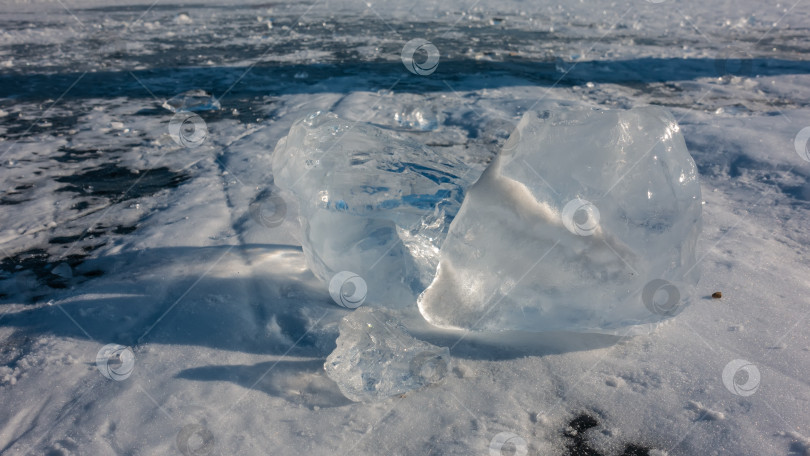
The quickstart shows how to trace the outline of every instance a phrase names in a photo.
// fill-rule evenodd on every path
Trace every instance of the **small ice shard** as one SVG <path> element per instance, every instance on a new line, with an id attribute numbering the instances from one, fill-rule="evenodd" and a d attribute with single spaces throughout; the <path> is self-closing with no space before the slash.
<path id="1" fill-rule="evenodd" d="M 174 17 L 173 22 L 176 24 L 183 25 L 187 25 L 193 23 L 193 21 L 189 15 L 185 13 L 180 13 Z"/>
<path id="2" fill-rule="evenodd" d="M 402 325 L 386 310 L 370 308 L 361 308 L 344 317 L 340 323 L 336 349 L 328 356 L 324 366 L 327 376 L 336 382 L 342 393 L 351 400 L 361 402 L 372 402 L 443 382 L 448 372 L 450 364 L 449 348 L 436 346 L 413 338 Z"/>
<path id="3" fill-rule="evenodd" d="M 205 90 L 189 90 L 173 97 L 163 103 L 162 107 L 173 112 L 194 112 L 219 110 L 221 106 L 219 101 Z"/>
<path id="4" fill-rule="evenodd" d="M 450 224 L 463 199 L 464 189 L 472 180 L 467 175 L 470 168 L 456 158 L 443 156 L 392 131 L 367 124 L 343 120 L 331 113 L 318 112 L 294 123 L 289 132 L 276 146 L 272 163 L 275 184 L 297 199 L 302 230 L 302 244 L 308 267 L 326 284 L 340 271 L 349 271 L 363 278 L 368 287 L 367 304 L 393 306 L 412 305 L 418 295 L 433 278 L 438 261 L 438 250 Z"/>
<path id="5" fill-rule="evenodd" d="M 699 277 L 695 259 L 695 244 L 701 229 L 701 202 L 697 171 L 674 118 L 660 108 L 643 108 L 624 111 L 576 110 L 538 118 L 534 113 L 526 113 L 498 156 L 468 192 L 442 246 L 437 277 L 418 299 L 419 312 L 433 325 L 479 331 L 569 331 L 619 334 L 649 332 L 655 324 L 680 312 L 688 302 Z"/>
<path id="6" fill-rule="evenodd" d="M 51 271 L 51 273 L 57 276 L 61 277 L 65 279 L 70 279 L 74 276 L 71 267 L 66 263 L 60 263 L 54 267 Z"/>
<path id="7" fill-rule="evenodd" d="M 400 127 L 411 130 L 432 131 L 438 129 L 439 121 L 437 115 L 430 110 L 422 107 L 408 106 L 401 109 L 394 115 L 394 119 Z"/>

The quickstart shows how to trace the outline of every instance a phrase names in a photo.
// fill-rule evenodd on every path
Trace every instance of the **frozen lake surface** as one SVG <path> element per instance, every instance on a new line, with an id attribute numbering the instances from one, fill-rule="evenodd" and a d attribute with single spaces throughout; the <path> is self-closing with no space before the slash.
<path id="1" fill-rule="evenodd" d="M 428 2 L 363 1 L 194 3 L 135 0 L 114 8 L 99 0 L 5 0 L 0 8 L 0 399 L 0 453 L 12 455 L 154 454 L 275 455 L 389 454 L 402 455 L 541 454 L 545 455 L 810 454 L 810 274 L 810 129 L 810 5 L 802 2 L 632 0 L 575 2 L 463 0 Z M 389 128 L 481 172 L 501 148 L 523 114 L 577 107 L 626 108 L 659 105 L 674 115 L 700 173 L 704 227 L 696 249 L 702 272 L 695 304 L 648 336 L 544 334 L 524 338 L 472 337 L 410 321 L 413 336 L 450 350 L 450 367 L 442 383 L 375 403 L 352 403 L 324 371 L 324 362 L 335 347 L 340 319 L 348 314 L 304 263 L 295 203 L 273 199 L 272 152 L 294 121 L 319 110 Z M 439 65 L 408 69 L 402 62 L 402 47 L 417 38 L 435 45 Z M 175 117 L 187 91 L 198 91 L 184 101 L 198 117 Z M 433 48 L 422 47 L 414 61 L 430 57 Z"/>

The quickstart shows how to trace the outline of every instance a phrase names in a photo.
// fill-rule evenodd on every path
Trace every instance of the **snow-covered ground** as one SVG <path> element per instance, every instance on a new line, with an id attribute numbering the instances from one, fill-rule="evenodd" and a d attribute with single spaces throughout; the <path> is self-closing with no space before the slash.
<path id="1" fill-rule="evenodd" d="M 810 279 L 810 156 L 799 132 L 810 125 L 810 6 L 807 2 L 662 0 L 551 2 L 449 0 L 440 2 L 354 1 L 187 3 L 137 0 L 113 7 L 101 0 L 3 0 L 0 13 L 0 453 L 61 455 L 446 454 L 630 455 L 635 454 L 810 454 Z M 697 302 L 650 336 L 541 334 L 519 343 L 418 329 L 415 335 L 451 349 L 452 368 L 443 384 L 371 404 L 350 402 L 324 373 L 323 362 L 335 347 L 338 320 L 350 311 L 337 306 L 304 263 L 294 203 L 281 213 L 256 215 L 272 182 L 271 157 L 274 146 L 296 120 L 313 111 L 330 110 L 347 119 L 395 127 L 416 140 L 484 170 L 525 111 L 587 105 L 622 108 L 650 105 L 666 106 L 679 121 L 702 180 L 704 230 L 697 249 L 702 272 Z M 208 133 L 201 145 L 182 146 L 169 133 L 174 114 L 162 106 L 168 98 L 195 88 L 216 96 L 222 109 L 198 112 Z M 432 74 L 413 74 L 402 63 L 400 50 L 415 37 L 434 43 L 441 60 Z M 130 375 L 114 380 L 101 375 L 95 356 L 107 343 L 130 347 L 135 362 Z"/>

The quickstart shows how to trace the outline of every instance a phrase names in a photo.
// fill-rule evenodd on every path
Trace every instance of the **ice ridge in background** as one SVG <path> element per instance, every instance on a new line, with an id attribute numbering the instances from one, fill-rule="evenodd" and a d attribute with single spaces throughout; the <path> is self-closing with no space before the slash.
<path id="1" fill-rule="evenodd" d="M 433 325 L 479 331 L 519 330 L 538 331 L 558 330 L 607 333 L 648 332 L 655 324 L 680 312 L 689 301 L 699 277 L 695 259 L 695 244 L 701 229 L 701 196 L 697 170 L 674 118 L 659 107 L 623 111 L 577 110 L 548 115 L 525 114 L 499 155 L 469 190 L 441 248 L 441 259 L 436 278 L 418 300 L 419 311 Z"/>
<path id="2" fill-rule="evenodd" d="M 296 198 L 300 206 L 299 215 L 302 226 L 302 244 L 307 263 L 316 276 L 327 283 L 339 272 L 350 271 L 364 278 L 368 288 L 367 304 L 393 306 L 413 305 L 417 296 L 433 279 L 438 261 L 438 250 L 464 197 L 464 190 L 471 182 L 468 166 L 452 156 L 442 156 L 425 146 L 412 141 L 393 131 L 363 123 L 344 120 L 332 113 L 318 112 L 294 123 L 287 136 L 281 139 L 275 148 L 272 166 L 276 185 Z"/>

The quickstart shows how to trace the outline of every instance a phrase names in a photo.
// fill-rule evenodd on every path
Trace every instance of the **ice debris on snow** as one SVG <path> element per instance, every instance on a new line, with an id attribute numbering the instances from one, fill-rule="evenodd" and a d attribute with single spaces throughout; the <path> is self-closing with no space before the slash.
<path id="1" fill-rule="evenodd" d="M 176 113 L 183 112 L 190 112 L 213 111 L 221 109 L 220 101 L 204 90 L 189 90 L 173 97 L 163 103 L 164 108 Z"/>
<path id="2" fill-rule="evenodd" d="M 289 132 L 276 146 L 272 165 L 275 184 L 298 201 L 302 233 L 301 241 L 308 266 L 324 283 L 329 283 L 338 272 L 351 271 L 363 278 L 368 287 L 368 304 L 383 304 L 391 307 L 413 305 L 416 297 L 433 278 L 438 260 L 438 251 L 452 218 L 461 205 L 469 167 L 454 157 L 444 156 L 395 132 L 368 124 L 344 120 L 332 113 L 318 112 L 294 123 Z"/>
<path id="3" fill-rule="evenodd" d="M 173 18 L 173 23 L 180 25 L 187 25 L 193 23 L 193 21 L 189 15 L 185 13 L 181 13 L 177 15 Z"/>
<path id="4" fill-rule="evenodd" d="M 324 367 L 328 377 L 335 381 L 343 394 L 352 401 L 363 402 L 376 401 L 443 382 L 450 367 L 449 348 L 436 346 L 412 337 L 403 325 L 397 321 L 390 311 L 366 307 L 357 310 L 343 318 L 339 326 L 339 335 L 336 348 L 327 358 Z"/>
<path id="5" fill-rule="evenodd" d="M 701 201 L 697 170 L 674 118 L 660 108 L 643 108 L 624 111 L 580 110 L 540 115 L 526 113 L 498 156 L 468 192 L 442 246 L 436 279 L 419 298 L 419 311 L 430 322 L 437 326 L 486 331 L 517 330 L 535 331 L 560 330 L 609 333 L 648 332 L 654 324 L 680 312 L 687 303 L 699 277 L 695 259 L 695 244 L 701 229 Z"/>
<path id="6" fill-rule="evenodd" d="M 73 273 L 72 269 L 69 264 L 65 263 L 60 263 L 54 267 L 51 271 L 51 273 L 60 277 L 67 279 L 73 278 Z"/>
<path id="7" fill-rule="evenodd" d="M 806 455 L 804 456 L 810 455 L 810 439 L 795 431 L 781 431 L 776 433 L 776 435 L 790 439 L 791 441 L 790 449 L 792 453 L 790 454 Z"/>
<path id="8" fill-rule="evenodd" d="M 401 128 L 423 131 L 432 131 L 437 129 L 439 124 L 439 118 L 435 113 L 426 108 L 411 106 L 406 106 L 394 114 L 394 119 Z"/>

